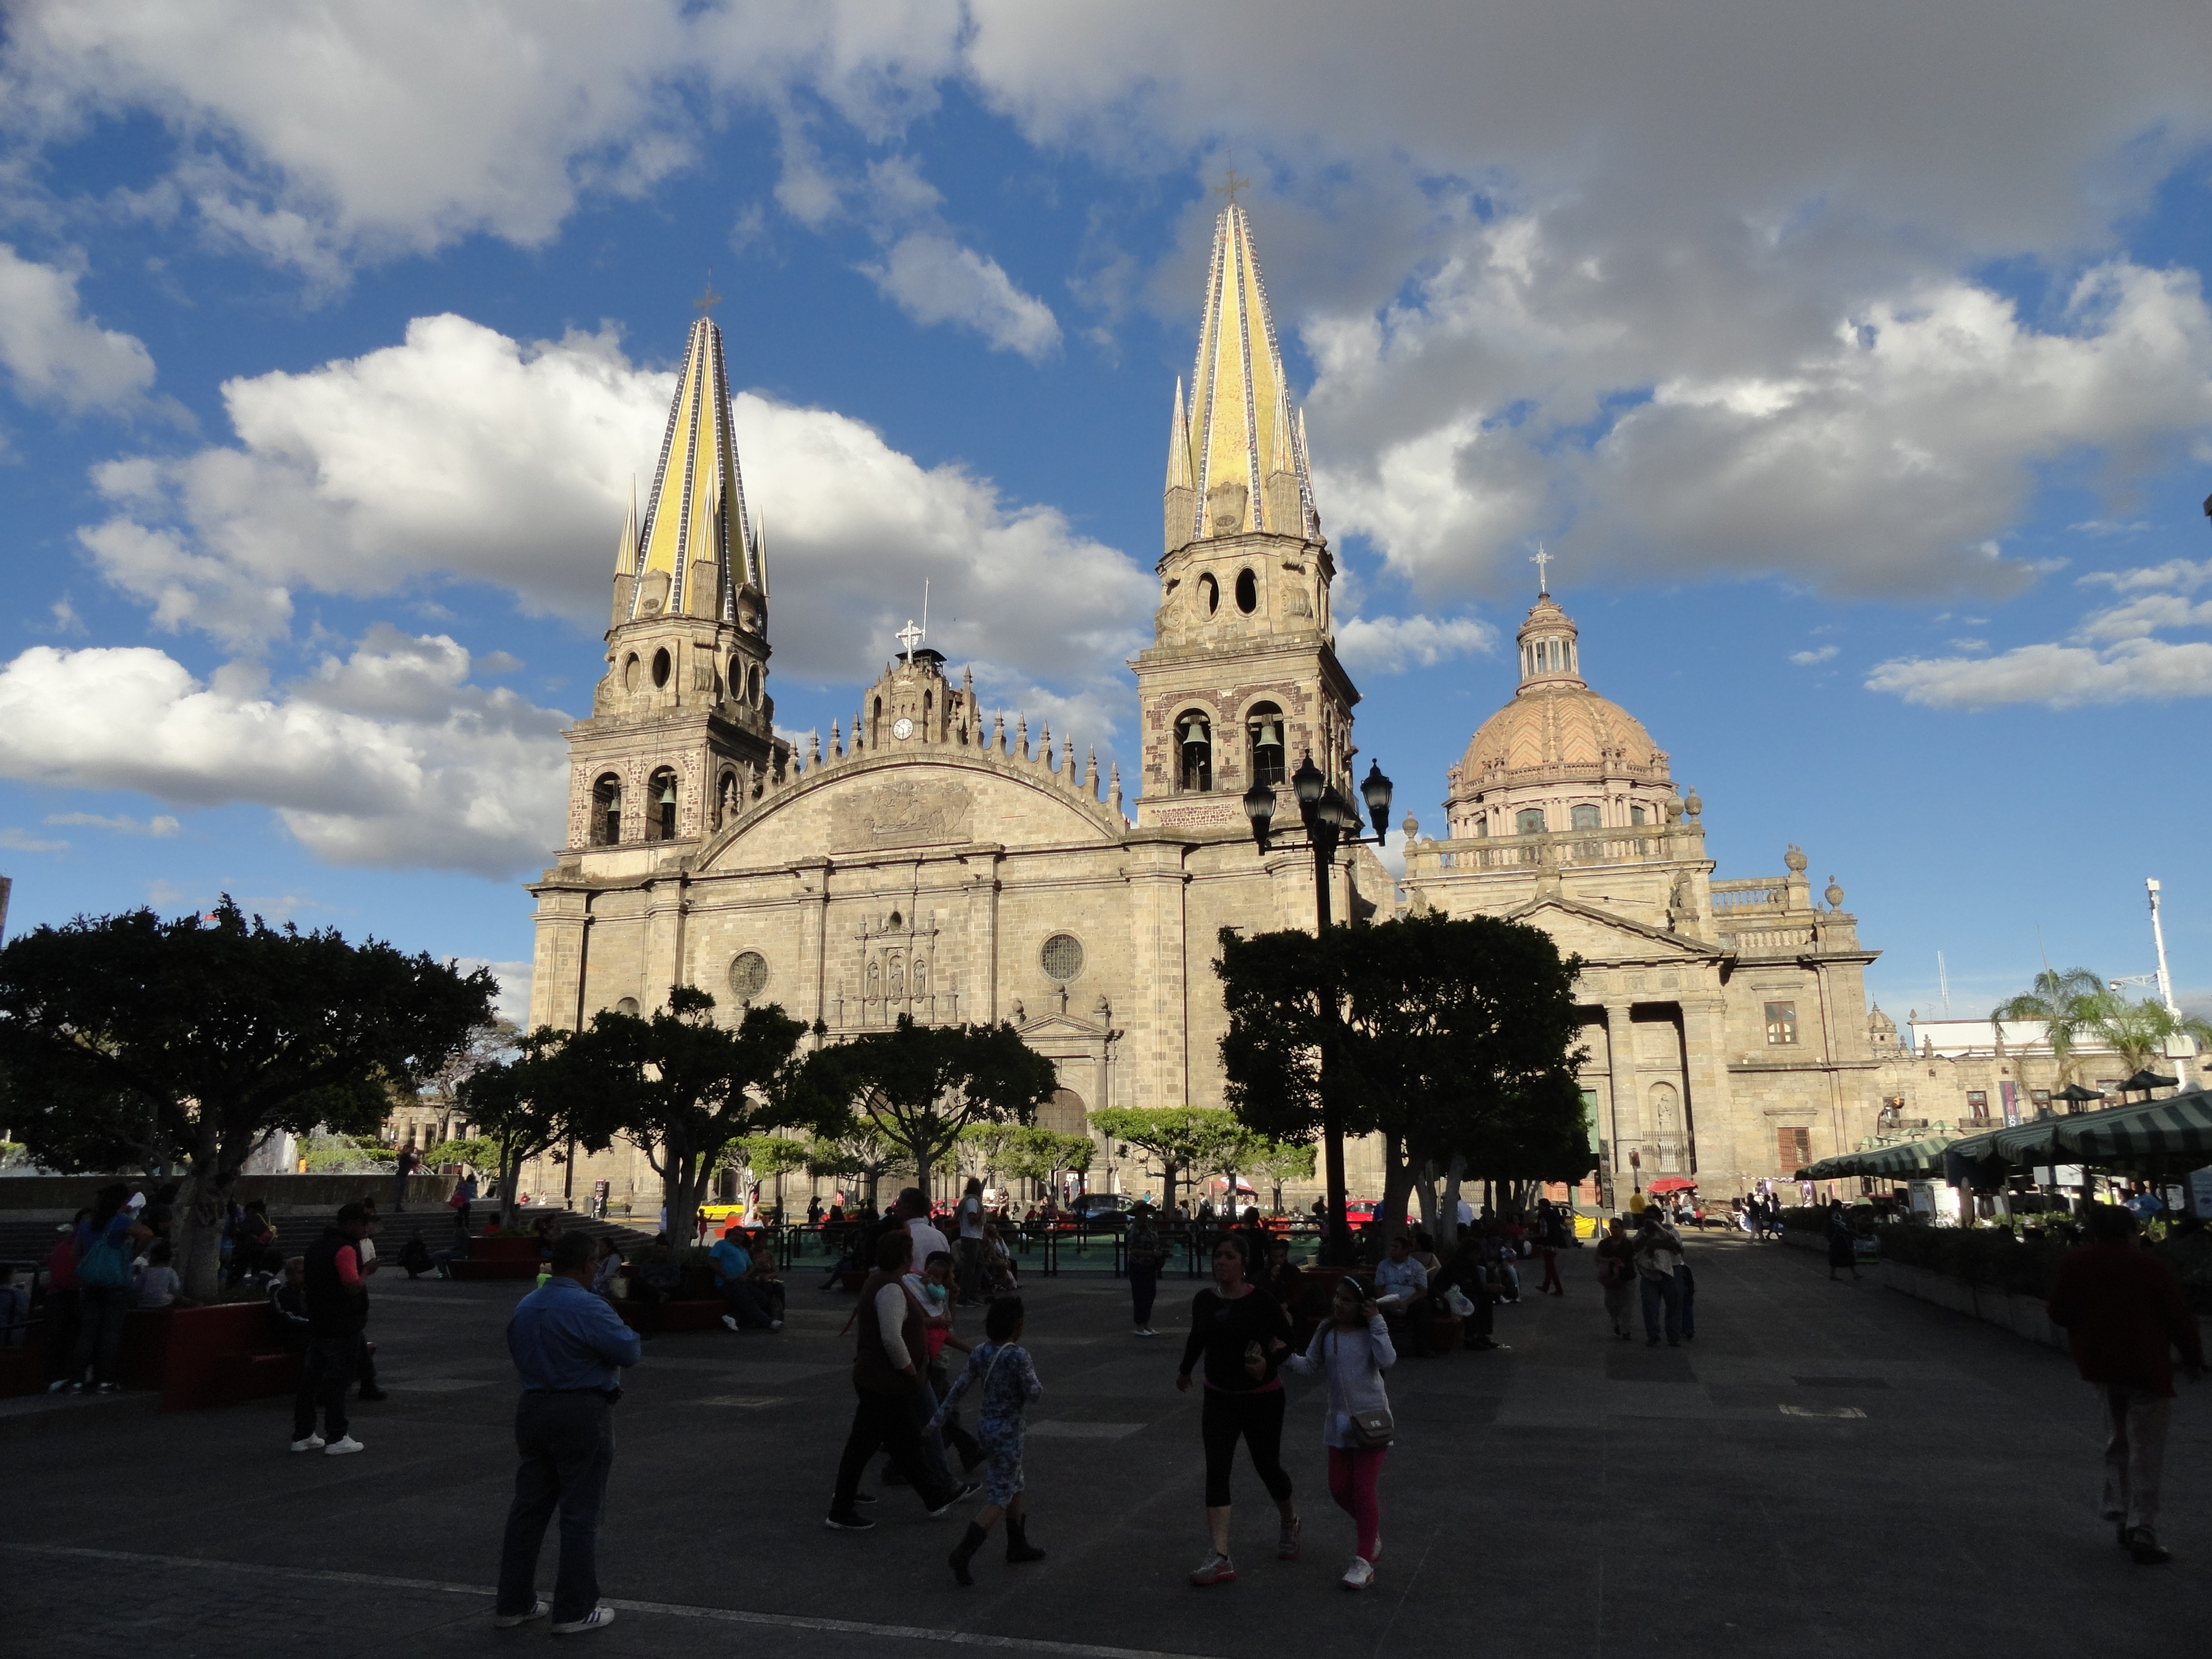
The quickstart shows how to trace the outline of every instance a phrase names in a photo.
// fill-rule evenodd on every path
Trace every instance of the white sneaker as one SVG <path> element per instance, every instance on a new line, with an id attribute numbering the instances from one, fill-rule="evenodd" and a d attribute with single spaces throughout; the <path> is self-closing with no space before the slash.
<path id="1" fill-rule="evenodd" d="M 581 1620 L 554 1624 L 549 1627 L 553 1633 L 577 1633 L 599 1628 L 613 1622 L 616 1616 L 615 1609 L 603 1605 L 594 1608 L 592 1612 Z"/>
<path id="2" fill-rule="evenodd" d="M 361 1452 L 365 1449 L 364 1444 L 349 1434 L 324 1446 L 324 1454 L 327 1456 L 336 1456 Z"/>
<path id="3" fill-rule="evenodd" d="M 1340 1581 L 1347 1590 L 1363 1590 L 1371 1586 L 1375 1578 L 1374 1569 L 1369 1561 L 1356 1555 Z"/>
<path id="4" fill-rule="evenodd" d="M 779 1331 L 783 1328 L 783 1320 L 771 1320 L 768 1328 L 772 1333 Z"/>
<path id="5" fill-rule="evenodd" d="M 319 1435 L 311 1433 L 306 1437 L 294 1440 L 290 1444 L 290 1450 L 295 1454 L 325 1449 L 326 1443 Z"/>
<path id="6" fill-rule="evenodd" d="M 739 1332 L 740 1327 L 734 1316 L 726 1315 L 720 1317 L 720 1323 L 727 1329 L 733 1333 Z"/>
<path id="7" fill-rule="evenodd" d="M 550 1603 L 544 1599 L 534 1599 L 531 1609 L 526 1613 L 496 1615 L 495 1621 L 496 1628 L 514 1628 L 535 1620 L 547 1616 L 551 1611 Z"/>

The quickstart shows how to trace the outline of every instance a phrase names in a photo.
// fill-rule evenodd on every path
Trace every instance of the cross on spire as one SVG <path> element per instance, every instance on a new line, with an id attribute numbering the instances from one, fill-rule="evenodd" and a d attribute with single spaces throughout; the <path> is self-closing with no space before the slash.
<path id="1" fill-rule="evenodd" d="M 712 309 L 721 301 L 722 297 L 713 289 L 711 284 L 711 266 L 708 271 L 706 285 L 701 295 L 694 302 L 695 307 L 704 314 L 710 313 Z"/>
<path id="2" fill-rule="evenodd" d="M 1225 197 L 1230 204 L 1233 206 L 1237 191 L 1250 188 L 1252 182 L 1249 178 L 1238 174 L 1233 167 L 1233 158 L 1225 173 L 1224 183 L 1212 188 L 1214 194 Z"/>
<path id="3" fill-rule="evenodd" d="M 906 627 L 895 635 L 903 644 L 907 659 L 911 662 L 916 647 L 925 635 L 925 630 L 920 628 L 910 619 Z"/>
<path id="4" fill-rule="evenodd" d="M 1555 556 L 1550 556 L 1540 543 L 1539 553 L 1529 561 L 1537 566 L 1539 571 L 1540 588 L 1540 599 L 1548 598 L 1547 576 L 1547 567 Z"/>

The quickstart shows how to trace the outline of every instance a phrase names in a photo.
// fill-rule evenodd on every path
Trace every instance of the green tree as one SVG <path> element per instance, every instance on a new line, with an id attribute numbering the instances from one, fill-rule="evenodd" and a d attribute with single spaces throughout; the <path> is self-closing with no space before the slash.
<path id="1" fill-rule="evenodd" d="M 1219 963 L 1231 1021 L 1222 1043 L 1231 1109 L 1255 1132 L 1277 1140 L 1310 1141 L 1322 1129 L 1326 1107 L 1346 1130 L 1377 1135 L 1386 1170 L 1379 1224 L 1400 1231 L 1419 1170 L 1464 1156 L 1468 1169 L 1491 1179 L 1577 1179 L 1590 1167 L 1585 1115 L 1573 1068 L 1583 1056 L 1571 1047 L 1580 1028 L 1572 986 L 1580 962 L 1565 958 L 1542 930 L 1494 918 L 1425 915 L 1316 936 L 1296 931 L 1245 939 L 1224 929 Z"/>
<path id="2" fill-rule="evenodd" d="M 586 1055 L 570 1051 L 574 1033 L 544 1026 L 514 1042 L 507 1053 L 475 1067 L 454 1085 L 453 1105 L 491 1150 L 483 1164 L 495 1172 L 501 1224 L 510 1227 L 516 1221 L 521 1167 L 576 1136 L 578 1120 L 592 1101 L 594 1083 L 585 1075 Z"/>
<path id="3" fill-rule="evenodd" d="M 604 1009 L 560 1050 L 570 1071 L 568 1121 L 579 1145 L 597 1151 L 623 1135 L 639 1147 L 661 1180 L 669 1237 L 681 1245 L 695 1236 L 696 1212 L 728 1148 L 742 1137 L 805 1122 L 817 1114 L 798 1048 L 808 1028 L 773 1005 L 748 1007 L 734 1030 L 714 1022 L 714 998 L 695 987 L 672 988 L 667 1005 L 647 1017 Z"/>
<path id="4" fill-rule="evenodd" d="M 2053 1055 L 2059 1086 L 2079 1082 L 2083 1059 L 2079 1048 L 2083 1038 L 2098 1036 L 2100 1024 L 2108 1018 L 2116 1000 L 2100 978 L 2088 969 L 2078 967 L 2063 972 L 2046 968 L 2035 977 L 2029 990 L 1999 1003 L 1991 1012 L 1992 1022 L 2040 1023 Z"/>
<path id="5" fill-rule="evenodd" d="M 1289 1181 L 1311 1181 L 1316 1167 L 1316 1150 L 1312 1145 L 1261 1139 L 1255 1152 L 1245 1158 L 1244 1172 L 1270 1185 L 1272 1212 L 1278 1215 L 1284 1213 L 1283 1188 Z"/>
<path id="6" fill-rule="evenodd" d="M 1048 1183 L 1062 1170 L 1086 1174 L 1095 1158 L 1096 1145 L 1088 1134 L 1065 1133 L 1036 1127 L 1013 1127 L 1006 1139 L 1001 1164 L 1009 1178 Z"/>
<path id="7" fill-rule="evenodd" d="M 928 1193 L 933 1173 L 970 1124 L 1029 1121 L 1058 1086 L 1052 1064 L 1023 1042 L 1012 1024 L 924 1026 L 902 1013 L 895 1027 L 823 1048 L 811 1056 L 812 1085 L 818 1094 L 871 1122 L 885 1142 L 902 1152 L 915 1167 L 918 1184 Z"/>
<path id="8" fill-rule="evenodd" d="M 854 1182 L 857 1185 L 856 1196 L 860 1202 L 878 1204 L 878 1187 L 884 1176 L 907 1169 L 899 1149 L 890 1144 L 872 1121 L 849 1115 L 826 1126 L 805 1142 L 805 1168 L 810 1175 L 824 1179 Z"/>
<path id="9" fill-rule="evenodd" d="M 1090 1113 L 1090 1126 L 1108 1137 L 1144 1152 L 1162 1170 L 1164 1211 L 1173 1212 L 1178 1183 L 1200 1178 L 1221 1167 L 1221 1160 L 1243 1142 L 1246 1131 L 1232 1115 L 1216 1109 L 1185 1106 L 1167 1108 L 1104 1108 Z"/>
<path id="10" fill-rule="evenodd" d="M 176 1264 L 190 1296 L 215 1295 L 222 1221 L 237 1176 L 252 1152 L 277 1132 L 304 1135 L 319 1124 L 340 1133 L 373 1133 L 386 1116 L 392 1086 L 415 1086 L 444 1066 L 489 1015 L 495 982 L 488 969 L 469 973 L 373 939 L 355 945 L 333 930 L 307 933 L 247 918 L 227 896 L 211 915 L 163 921 L 149 909 L 35 929 L 0 948 L 0 1058 L 18 1091 L 99 1112 L 96 1137 L 120 1136 L 126 1123 L 144 1122 L 146 1148 L 184 1166 Z"/>
<path id="11" fill-rule="evenodd" d="M 750 1170 L 755 1182 L 772 1180 L 775 1182 L 774 1203 L 781 1218 L 783 1207 L 783 1177 L 789 1173 L 806 1168 L 810 1151 L 805 1141 L 775 1133 L 757 1133 L 743 1137 L 736 1144 L 744 1166 Z"/>
<path id="12" fill-rule="evenodd" d="M 476 1169 L 497 1169 L 501 1162 L 501 1147 L 490 1136 L 479 1135 L 440 1140 L 422 1153 L 422 1164 L 433 1170 L 448 1164 L 462 1165 Z"/>
<path id="13" fill-rule="evenodd" d="M 2166 1044 L 2175 1036 L 2193 1037 L 2201 1053 L 2212 1045 L 2212 1023 L 2198 1016 L 2174 1013 L 2158 1000 L 2128 999 L 2108 993 L 2089 1024 L 2095 1036 L 2114 1049 L 2131 1074 L 2148 1068 L 2161 1075 L 2166 1064 Z"/>

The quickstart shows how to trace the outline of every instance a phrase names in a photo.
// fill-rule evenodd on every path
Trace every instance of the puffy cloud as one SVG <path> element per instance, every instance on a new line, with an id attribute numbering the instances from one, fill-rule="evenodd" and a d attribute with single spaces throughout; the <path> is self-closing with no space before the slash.
<path id="1" fill-rule="evenodd" d="M 143 404 L 156 374 L 153 359 L 143 343 L 130 334 L 102 328 L 83 313 L 73 272 L 22 258 L 11 246 L 0 242 L 0 362 L 9 372 L 18 396 L 26 402 L 52 404 L 76 413 L 97 410 L 127 412 Z"/>
<path id="2" fill-rule="evenodd" d="M 329 863 L 459 869 L 503 879 L 534 866 L 562 839 L 566 786 L 563 714 L 468 683 L 469 653 L 444 636 L 411 638 L 380 628 L 344 659 L 329 658 L 306 681 L 273 695 L 257 688 L 249 672 L 227 672 L 204 684 L 167 654 L 148 647 L 30 648 L 0 669 L 0 775 L 52 787 L 136 790 L 181 806 L 246 801 L 270 805 L 311 852 Z"/>
<path id="3" fill-rule="evenodd" d="M 139 108 L 156 114 L 180 141 L 171 195 L 195 207 L 210 232 L 325 281 L 340 277 L 343 259 L 434 247 L 477 231 L 532 246 L 550 240 L 585 191 L 635 195 L 694 158 L 695 142 L 726 104 L 787 110 L 804 93 L 866 132 L 881 135 L 933 102 L 935 81 L 955 63 L 961 20 L 953 0 L 921 0 L 899 7 L 779 0 L 711 9 L 660 0 L 617 9 L 534 0 L 454 6 L 438 0 L 356 0 L 277 12 L 240 0 L 180 8 L 155 0 L 32 0 L 11 9 L 0 88 L 9 125 L 41 138 L 70 136 L 94 112 Z"/>
<path id="4" fill-rule="evenodd" d="M 2070 641 L 2030 644 L 1990 657 L 1892 659 L 1877 665 L 1866 682 L 1868 688 L 1929 707 L 1977 709 L 2015 703 L 2039 702 L 2055 708 L 2212 696 L 2212 642 L 2167 641 L 2154 636 L 2157 629 L 2212 629 L 2212 600 L 2196 604 L 2171 592 L 2146 594 L 2091 613 L 2075 629 Z M 2201 567 L 2175 560 L 2163 566 L 2083 577 L 2082 581 L 2101 580 L 2124 592 L 2152 584 L 2194 589 Z M 1955 641 L 1954 647 L 1983 647 L 1983 641 Z"/>
<path id="5" fill-rule="evenodd" d="M 1789 659 L 1793 665 L 1806 666 L 1821 664 L 1832 659 L 1838 654 L 1839 648 L 1832 643 L 1817 647 L 1802 650 L 1790 653 Z"/>
<path id="6" fill-rule="evenodd" d="M 994 349 L 1015 351 L 1036 363 L 1052 354 L 1060 345 L 1061 330 L 1050 307 L 1018 288 L 997 263 L 939 234 L 915 231 L 896 240 L 880 264 L 862 265 L 861 270 L 911 318 L 925 325 L 949 322 L 981 334 Z"/>
<path id="7" fill-rule="evenodd" d="M 1497 630 L 1478 618 L 1417 616 L 1411 617 L 1355 617 L 1337 623 L 1337 653 L 1348 667 L 1369 673 L 1395 674 L 1415 665 L 1428 667 L 1455 656 L 1490 653 L 1497 648 Z"/>
<path id="8" fill-rule="evenodd" d="M 632 366 L 611 331 L 526 345 L 449 314 L 411 322 L 403 343 L 312 370 L 230 381 L 223 391 L 239 441 L 171 460 L 130 458 L 98 469 L 94 482 L 117 511 L 79 538 L 108 579 L 150 604 L 163 626 L 194 626 L 240 647 L 285 629 L 296 591 L 381 596 L 458 578 L 507 589 L 526 608 L 603 627 L 617 540 L 634 475 L 649 478 L 674 382 L 671 374 Z M 1152 599 L 1152 582 L 1121 552 L 1077 534 L 1057 510 L 1006 502 L 993 485 L 953 465 L 926 470 L 858 420 L 744 392 L 735 398 L 736 426 L 749 498 L 768 526 L 778 668 L 814 683 L 870 678 L 930 578 L 934 636 L 943 647 L 1073 691 L 1069 680 L 1110 678 L 1137 643 Z"/>

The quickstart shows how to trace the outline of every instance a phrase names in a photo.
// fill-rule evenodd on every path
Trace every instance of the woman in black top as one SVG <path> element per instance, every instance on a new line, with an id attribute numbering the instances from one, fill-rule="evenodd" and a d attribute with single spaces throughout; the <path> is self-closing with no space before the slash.
<path id="1" fill-rule="evenodd" d="M 1291 1483 L 1279 1458 L 1285 1398 L 1276 1370 L 1290 1351 L 1291 1326 L 1284 1309 L 1267 1291 L 1248 1281 L 1248 1262 L 1240 1240 L 1232 1236 L 1218 1242 L 1212 1255 L 1213 1286 L 1197 1292 L 1176 1387 L 1186 1391 L 1201 1355 L 1205 1364 L 1202 1434 L 1206 1468 L 1206 1504 L 1212 1553 L 1190 1577 L 1194 1585 L 1235 1583 L 1236 1572 L 1229 1551 L 1231 1507 L 1230 1479 L 1237 1443 L 1243 1438 L 1255 1469 L 1281 1514 L 1279 1559 L 1295 1559 L 1299 1552 L 1300 1520 L 1294 1507 Z"/>

